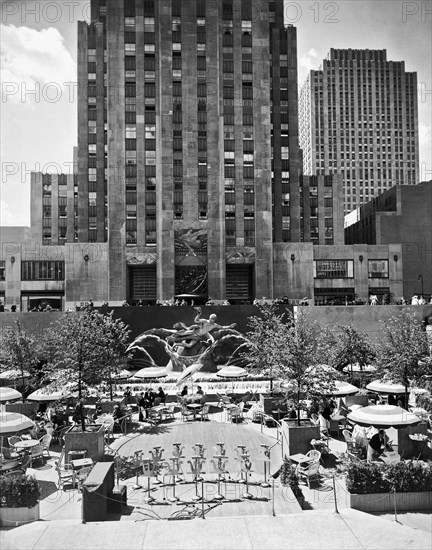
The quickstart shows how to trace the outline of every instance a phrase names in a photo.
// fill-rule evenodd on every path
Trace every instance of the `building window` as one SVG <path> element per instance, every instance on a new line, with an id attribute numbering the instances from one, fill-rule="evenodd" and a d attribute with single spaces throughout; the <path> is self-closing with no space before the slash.
<path id="1" fill-rule="evenodd" d="M 21 280 L 64 280 L 64 261 L 21 261 Z"/>
<path id="2" fill-rule="evenodd" d="M 388 260 L 368 260 L 368 278 L 388 278 Z"/>
<path id="3" fill-rule="evenodd" d="M 314 278 L 329 278 L 333 279 L 342 278 L 353 278 L 353 260 L 315 260 L 314 263 Z"/>

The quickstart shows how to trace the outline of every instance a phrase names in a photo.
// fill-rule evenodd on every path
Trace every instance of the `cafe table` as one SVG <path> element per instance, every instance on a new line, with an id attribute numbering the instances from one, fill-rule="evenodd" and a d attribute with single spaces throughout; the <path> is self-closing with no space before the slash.
<path id="1" fill-rule="evenodd" d="M 288 457 L 291 462 L 298 463 L 298 464 L 303 463 L 309 463 L 314 461 L 315 459 L 302 453 L 296 453 L 298 454 L 291 455 Z"/>
<path id="2" fill-rule="evenodd" d="M 39 440 L 29 439 L 31 440 L 25 440 L 19 441 L 13 444 L 13 446 L 17 451 L 22 452 L 30 450 L 33 447 L 37 446 L 40 442 Z"/>
<path id="3" fill-rule="evenodd" d="M 194 421 L 196 418 L 196 412 L 197 414 L 198 410 L 201 410 L 203 406 L 201 403 L 190 403 L 186 405 L 188 409 L 192 411 Z"/>

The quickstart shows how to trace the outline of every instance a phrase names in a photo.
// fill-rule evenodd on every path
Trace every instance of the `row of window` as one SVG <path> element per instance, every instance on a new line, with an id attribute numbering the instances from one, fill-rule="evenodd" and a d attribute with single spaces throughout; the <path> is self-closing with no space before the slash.
<path id="1" fill-rule="evenodd" d="M 354 278 L 354 264 L 353 260 L 316 260 L 314 263 L 314 278 L 329 278 L 333 279 L 342 278 Z M 368 260 L 368 278 L 388 278 L 388 260 Z"/>

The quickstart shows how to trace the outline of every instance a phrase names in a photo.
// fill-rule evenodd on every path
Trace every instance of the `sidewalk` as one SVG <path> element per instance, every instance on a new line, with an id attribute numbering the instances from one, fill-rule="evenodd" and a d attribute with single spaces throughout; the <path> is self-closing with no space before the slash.
<path id="1" fill-rule="evenodd" d="M 334 550 L 342 549 L 371 549 L 430 550 L 432 542 L 431 534 L 353 510 L 345 510 L 339 514 L 321 510 L 297 515 L 282 516 L 197 519 L 186 523 L 177 521 L 111 522 L 82 524 L 77 521 L 38 522 L 6 532 L 0 533 L 1 550 L 26 549 L 54 550 L 61 549 L 125 549 L 130 550 L 141 549 L 152 550 L 191 549 L 214 550 L 273 549 L 277 548 Z"/>

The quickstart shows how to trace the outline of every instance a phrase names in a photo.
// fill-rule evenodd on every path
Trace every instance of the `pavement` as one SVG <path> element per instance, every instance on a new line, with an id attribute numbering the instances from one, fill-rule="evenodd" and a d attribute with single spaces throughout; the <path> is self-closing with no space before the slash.
<path id="1" fill-rule="evenodd" d="M 415 512 L 392 514 L 369 514 L 349 508 L 344 478 L 344 452 L 347 446 L 342 439 L 330 438 L 330 454 L 321 470 L 321 482 L 308 488 L 306 484 L 300 483 L 306 502 L 302 512 L 276 509 L 277 516 L 273 516 L 271 506 L 267 507 L 269 514 L 247 515 L 238 508 L 238 512 L 228 517 L 213 517 L 211 512 L 204 519 L 196 517 L 186 522 L 155 518 L 145 514 L 133 513 L 121 516 L 121 521 L 82 523 L 82 495 L 76 489 L 62 490 L 57 489 L 57 476 L 54 463 L 58 456 L 60 449 L 53 446 L 50 458 L 42 465 L 28 470 L 28 474 L 35 474 L 42 487 L 43 499 L 40 504 L 40 521 L 14 528 L 0 530 L 0 550 L 27 549 L 124 549 L 132 550 L 136 548 L 156 549 L 253 549 L 257 548 L 328 549 L 387 549 L 432 549 L 432 510 Z M 250 429 L 261 430 L 261 425 L 249 423 Z M 275 428 L 264 428 L 266 433 L 276 435 Z M 221 418 L 219 413 L 213 420 Z"/>

